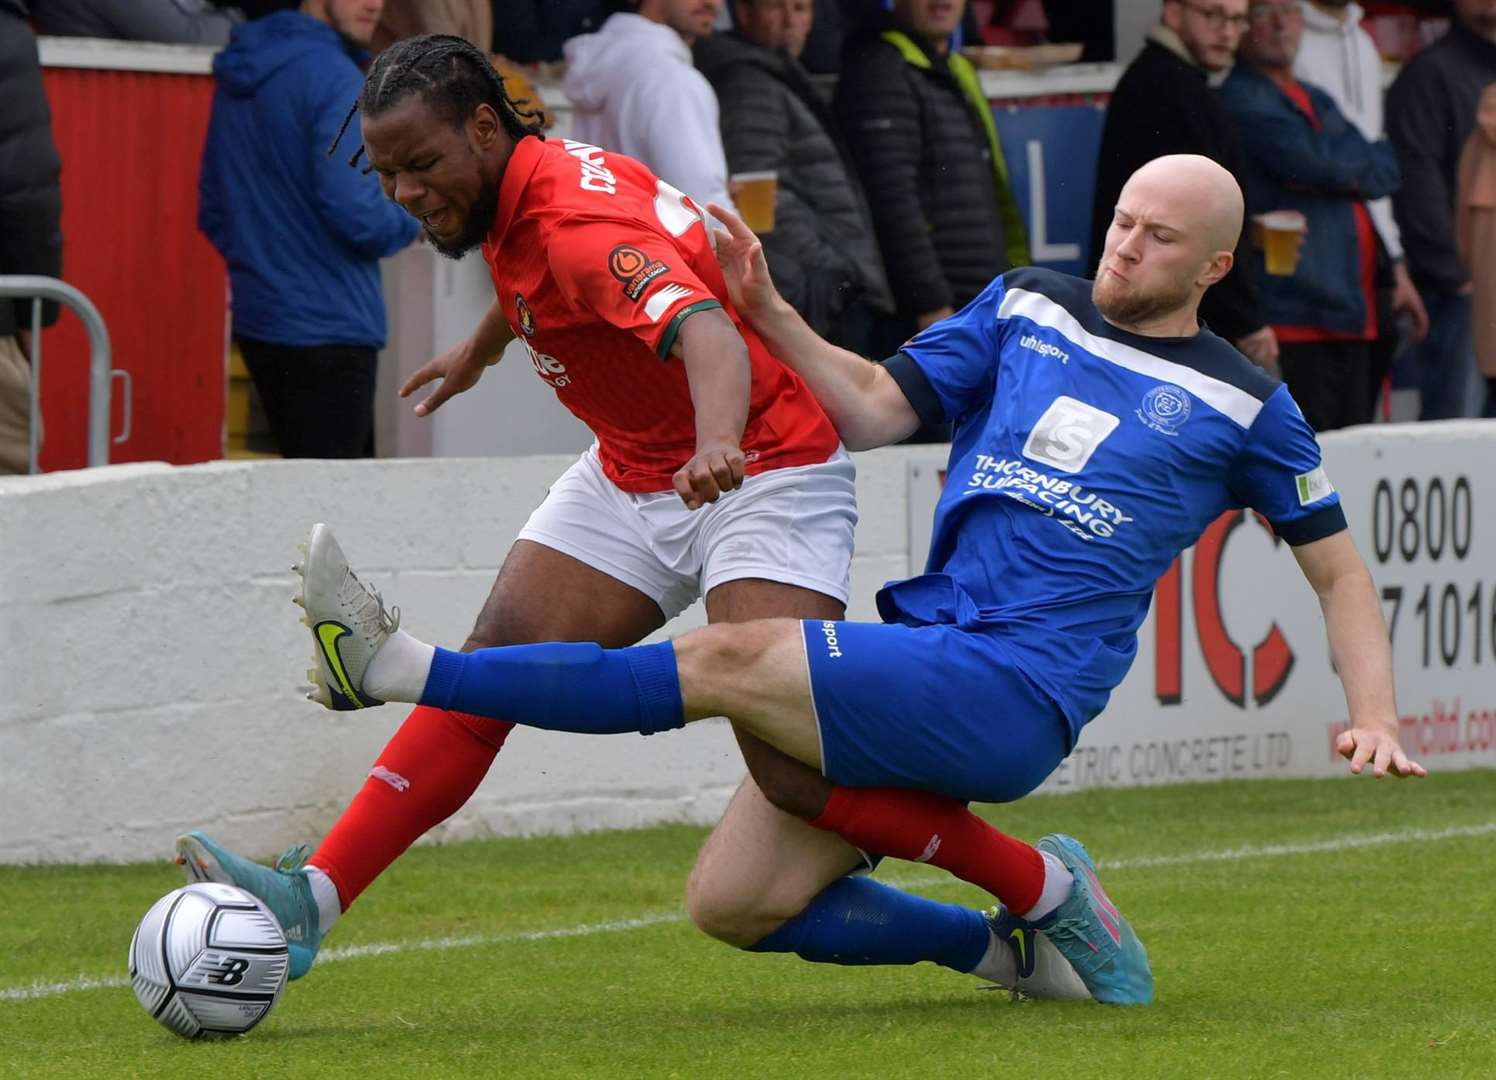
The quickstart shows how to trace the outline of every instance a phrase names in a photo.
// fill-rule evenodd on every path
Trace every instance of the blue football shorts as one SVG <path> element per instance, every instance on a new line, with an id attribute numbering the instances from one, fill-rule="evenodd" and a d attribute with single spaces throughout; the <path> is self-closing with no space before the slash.
<path id="1" fill-rule="evenodd" d="M 1061 708 L 1029 679 L 996 635 L 968 632 L 949 625 L 924 626 L 809 620 L 802 622 L 815 713 L 820 735 L 823 774 L 835 783 L 855 787 L 893 786 L 926 790 L 965 800 L 996 803 L 1016 800 L 1036 788 L 1068 754 L 1069 728 Z"/>

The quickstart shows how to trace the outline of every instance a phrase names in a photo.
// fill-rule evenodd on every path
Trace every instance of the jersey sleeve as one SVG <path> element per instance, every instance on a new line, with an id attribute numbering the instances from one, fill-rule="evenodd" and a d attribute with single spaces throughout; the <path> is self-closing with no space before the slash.
<path id="1" fill-rule="evenodd" d="M 660 234 L 618 221 L 563 222 L 548 239 L 547 256 L 551 272 L 572 307 L 629 333 L 648 345 L 662 360 L 667 359 L 683 321 L 697 311 L 723 306 L 689 265 L 686 254 Z"/>
<path id="2" fill-rule="evenodd" d="M 1264 404 L 1250 430 L 1232 470 L 1229 483 L 1236 499 L 1267 517 L 1277 535 L 1295 547 L 1343 531 L 1347 526 L 1339 496 L 1324 470 L 1318 441 L 1285 386 L 1279 386 Z"/>
<path id="3" fill-rule="evenodd" d="M 921 331 L 884 364 L 925 423 L 952 421 L 991 403 L 998 365 L 1000 329 L 997 316 L 1005 291 L 1000 277 L 959 312 Z"/>

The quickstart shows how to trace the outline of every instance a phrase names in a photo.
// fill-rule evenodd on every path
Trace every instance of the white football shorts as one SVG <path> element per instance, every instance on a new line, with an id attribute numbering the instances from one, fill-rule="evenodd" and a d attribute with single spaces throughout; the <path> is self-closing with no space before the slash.
<path id="1" fill-rule="evenodd" d="M 669 620 L 720 583 L 754 577 L 810 589 L 846 602 L 856 521 L 855 465 L 840 446 L 826 463 L 778 469 L 746 477 L 743 486 L 696 511 L 688 510 L 674 491 L 641 495 L 622 492 L 604 474 L 594 445 L 553 484 L 518 536 L 569 555 L 643 592 L 656 602 Z"/>

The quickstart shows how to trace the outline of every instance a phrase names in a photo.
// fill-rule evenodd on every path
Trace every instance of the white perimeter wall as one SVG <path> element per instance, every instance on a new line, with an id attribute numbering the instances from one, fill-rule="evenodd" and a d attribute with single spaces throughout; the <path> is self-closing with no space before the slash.
<path id="1" fill-rule="evenodd" d="M 440 643 L 461 642 L 515 533 L 570 457 L 535 458 L 131 465 L 0 481 L 0 863 L 161 858 L 179 831 L 200 826 L 260 856 L 324 834 L 406 712 L 403 706 L 334 715 L 297 697 L 310 646 L 291 603 L 295 546 L 313 521 L 333 522 L 355 566 L 402 608 L 405 626 Z M 1455 423 L 1365 430 L 1326 438 L 1326 460 L 1380 586 L 1404 589 L 1394 643 L 1406 722 L 1435 767 L 1496 766 L 1496 426 Z M 1226 634 L 1248 654 L 1277 627 L 1296 656 L 1288 678 L 1270 701 L 1229 701 L 1205 666 L 1195 621 L 1193 552 L 1185 556 L 1179 702 L 1158 700 L 1154 616 L 1144 626 L 1138 664 L 1077 752 L 1051 780 L 1051 790 L 1222 777 L 1332 775 L 1328 743 L 1345 710 L 1327 663 L 1316 609 L 1288 554 L 1254 524 L 1234 529 L 1216 569 Z M 589 738 L 518 730 L 473 800 L 436 837 L 627 827 L 663 821 L 708 822 L 719 814 L 743 770 L 726 725 L 712 722 L 648 740 L 635 736 Z M 861 455 L 853 617 L 874 618 L 873 593 L 923 552 L 941 453 L 937 448 L 899 448 Z M 1470 497 L 1461 558 L 1443 538 L 1439 552 L 1375 559 L 1375 489 L 1385 479 L 1395 497 L 1411 478 L 1424 516 L 1437 478 L 1446 501 L 1461 476 Z M 1435 603 L 1452 587 L 1461 630 L 1431 623 L 1431 655 L 1424 652 L 1425 615 L 1415 612 L 1424 585 Z M 699 606 L 669 628 L 673 632 L 701 621 Z M 1412 540 L 1395 507 L 1390 527 Z M 1429 542 L 1435 517 L 1417 526 Z"/>

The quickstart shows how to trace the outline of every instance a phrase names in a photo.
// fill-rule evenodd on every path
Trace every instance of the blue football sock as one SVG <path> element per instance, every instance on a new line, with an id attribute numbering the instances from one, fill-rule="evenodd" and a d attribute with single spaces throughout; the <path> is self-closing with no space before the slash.
<path id="1" fill-rule="evenodd" d="M 843 877 L 826 888 L 802 912 L 749 949 L 764 952 L 792 952 L 809 961 L 847 965 L 907 965 L 929 960 L 961 972 L 971 972 L 984 957 L 990 940 L 989 927 L 981 912 L 918 897 L 864 877 Z"/>
<path id="2" fill-rule="evenodd" d="M 420 704 L 506 720 L 513 723 L 551 730 L 594 734 L 636 732 L 647 734 L 684 726 L 683 705 L 673 646 L 670 642 L 608 651 L 593 643 L 547 643 L 485 649 L 465 654 L 437 648 Z"/>

